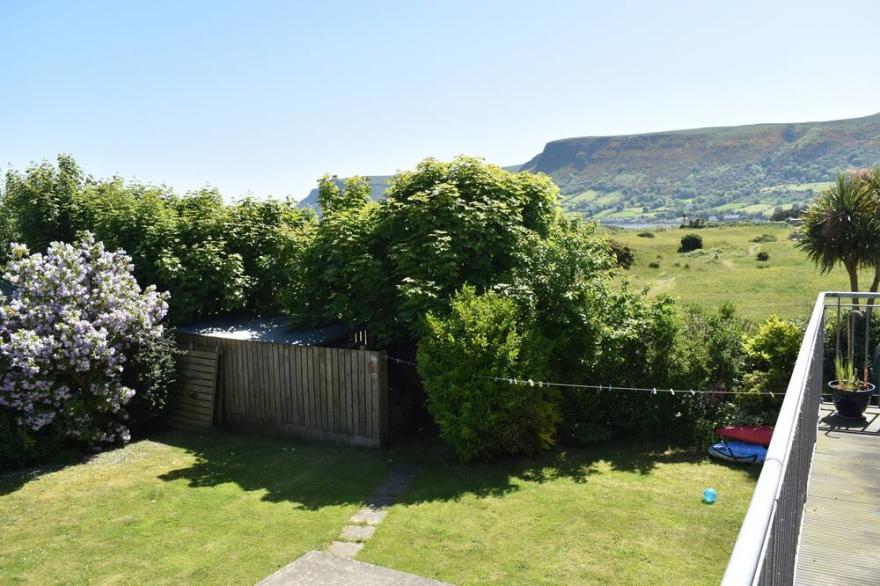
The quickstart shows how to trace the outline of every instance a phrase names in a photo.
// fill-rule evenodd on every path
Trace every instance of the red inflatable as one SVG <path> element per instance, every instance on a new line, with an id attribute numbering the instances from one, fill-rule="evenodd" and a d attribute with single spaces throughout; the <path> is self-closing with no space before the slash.
<path id="1" fill-rule="evenodd" d="M 715 430 L 715 434 L 724 439 L 741 441 L 758 445 L 769 446 L 772 437 L 773 427 L 767 426 L 725 426 Z"/>

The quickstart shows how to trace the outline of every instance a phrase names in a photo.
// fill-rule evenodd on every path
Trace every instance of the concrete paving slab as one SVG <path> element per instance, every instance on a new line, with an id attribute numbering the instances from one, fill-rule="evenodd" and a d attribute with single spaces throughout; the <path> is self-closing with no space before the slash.
<path id="1" fill-rule="evenodd" d="M 364 543 L 344 541 L 333 541 L 328 548 L 327 552 L 332 555 L 344 558 L 354 558 L 364 545 Z"/>
<path id="2" fill-rule="evenodd" d="M 450 586 L 446 584 L 418 576 L 348 559 L 344 559 L 324 552 L 312 551 L 258 583 L 258 586 Z"/>
<path id="3" fill-rule="evenodd" d="M 365 541 L 371 537 L 375 531 L 376 527 L 367 525 L 349 525 L 344 527 L 341 533 L 342 539 L 346 541 L 359 542 Z"/>
<path id="4" fill-rule="evenodd" d="M 379 508 L 364 507 L 351 517 L 350 522 L 357 524 L 364 524 L 374 526 L 380 524 L 387 514 L 387 510 Z"/>

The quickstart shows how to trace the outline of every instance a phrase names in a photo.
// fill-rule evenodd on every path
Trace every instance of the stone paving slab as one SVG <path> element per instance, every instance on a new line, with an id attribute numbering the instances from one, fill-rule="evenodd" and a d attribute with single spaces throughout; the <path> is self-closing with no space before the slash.
<path id="1" fill-rule="evenodd" d="M 360 542 L 369 539 L 375 531 L 375 526 L 363 525 L 349 525 L 344 527 L 341 534 L 342 539 L 346 541 L 351 541 Z"/>
<path id="2" fill-rule="evenodd" d="M 364 546 L 363 542 L 345 541 L 333 541 L 328 548 L 327 552 L 332 555 L 344 558 L 354 558 Z"/>
<path id="3" fill-rule="evenodd" d="M 312 551 L 258 583 L 258 586 L 450 586 L 446 584 L 418 576 L 348 559 L 344 559 L 324 552 Z"/>
<path id="4" fill-rule="evenodd" d="M 369 507 L 364 507 L 351 517 L 350 522 L 357 524 L 364 524 L 374 526 L 380 524 L 387 514 L 387 510 L 383 509 L 377 509 Z"/>

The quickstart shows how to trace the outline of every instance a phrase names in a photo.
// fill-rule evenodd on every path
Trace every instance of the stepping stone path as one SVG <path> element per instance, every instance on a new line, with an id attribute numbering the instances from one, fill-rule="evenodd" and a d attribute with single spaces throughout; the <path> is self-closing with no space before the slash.
<path id="1" fill-rule="evenodd" d="M 330 554 L 343 558 L 354 558 L 363 547 L 365 541 L 372 537 L 377 527 L 387 515 L 387 508 L 399 499 L 405 492 L 414 477 L 413 471 L 402 467 L 393 470 L 386 476 L 382 483 L 366 501 L 366 505 L 350 518 L 349 523 L 343 528 L 338 540 L 332 542 L 327 550 Z"/>
<path id="2" fill-rule="evenodd" d="M 366 540 L 370 538 L 387 514 L 387 508 L 403 495 L 415 474 L 408 469 L 398 468 L 389 473 L 374 493 L 366 502 L 366 506 L 352 516 L 347 526 L 343 528 L 340 538 L 332 543 L 325 552 L 311 551 L 259 582 L 257 586 L 451 586 L 444 583 L 418 576 L 369 564 L 351 559 L 359 552 Z"/>

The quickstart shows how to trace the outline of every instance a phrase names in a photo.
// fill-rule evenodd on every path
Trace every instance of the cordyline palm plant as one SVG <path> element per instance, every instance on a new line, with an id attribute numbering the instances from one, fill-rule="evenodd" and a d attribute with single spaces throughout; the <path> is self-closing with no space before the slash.
<path id="1" fill-rule="evenodd" d="M 828 273 L 838 264 L 842 264 L 848 274 L 852 291 L 859 291 L 858 270 L 862 267 L 874 268 L 874 277 L 870 290 L 875 293 L 880 283 L 880 188 L 880 170 L 865 173 L 851 174 L 840 172 L 834 185 L 808 206 L 802 217 L 803 223 L 798 234 L 797 245 L 824 273 Z M 877 184 L 871 184 L 876 178 Z"/>

